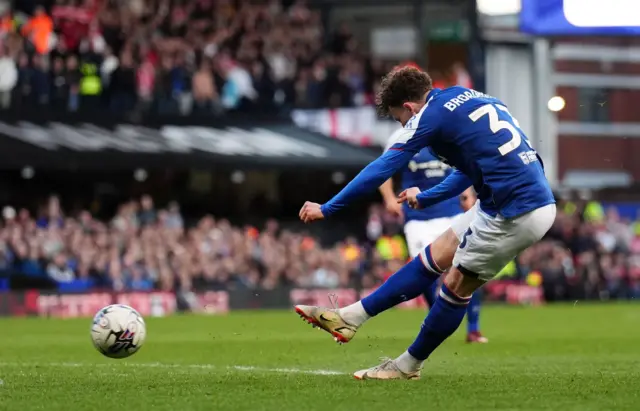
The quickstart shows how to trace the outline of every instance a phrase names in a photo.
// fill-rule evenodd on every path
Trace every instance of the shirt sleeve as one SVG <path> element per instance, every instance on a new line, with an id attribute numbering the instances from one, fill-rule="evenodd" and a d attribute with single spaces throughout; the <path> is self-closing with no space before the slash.
<path id="1" fill-rule="evenodd" d="M 355 199 L 364 194 L 374 191 L 384 182 L 395 174 L 395 172 L 407 164 L 413 157 L 415 153 L 410 151 L 396 150 L 389 150 L 362 170 L 348 185 L 329 201 L 321 206 L 321 210 L 324 216 L 328 217 L 346 206 Z"/>
<path id="2" fill-rule="evenodd" d="M 439 133 L 442 119 L 435 107 L 429 108 L 428 102 L 420 113 L 410 119 L 405 127 L 394 133 L 387 146 L 387 150 L 407 150 L 416 153 L 425 147 L 430 146 Z"/>
<path id="3" fill-rule="evenodd" d="M 448 177 L 439 184 L 432 188 L 424 191 L 417 195 L 417 199 L 422 208 L 424 208 L 452 198 L 461 194 L 472 185 L 471 181 L 465 174 L 455 169 Z"/>
<path id="4" fill-rule="evenodd" d="M 396 142 L 400 137 L 402 134 L 406 132 L 406 128 L 400 128 L 394 132 L 388 140 L 384 148 L 383 152 L 387 152 Z"/>
<path id="5" fill-rule="evenodd" d="M 383 155 L 371 163 L 364 169 L 341 191 L 329 201 L 321 206 L 321 210 L 324 216 L 328 217 L 346 206 L 356 198 L 379 188 L 381 184 L 391 177 L 401 168 L 407 165 L 414 155 L 427 146 L 436 133 L 439 127 L 438 115 L 433 111 L 427 110 L 428 104 L 418 114 L 408 121 L 407 125 L 393 134 Z"/>

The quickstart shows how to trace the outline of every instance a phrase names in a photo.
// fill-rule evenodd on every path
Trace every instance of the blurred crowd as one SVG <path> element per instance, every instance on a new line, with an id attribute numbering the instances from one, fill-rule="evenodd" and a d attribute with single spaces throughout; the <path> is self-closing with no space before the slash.
<path id="1" fill-rule="evenodd" d="M 527 250 L 518 259 L 516 268 L 523 279 L 530 284 L 544 286 L 545 300 L 612 299 L 640 298 L 640 221 L 629 221 L 621 218 L 615 208 L 604 209 L 597 201 L 583 201 L 581 202 L 561 202 L 559 213 L 554 226 L 545 240 Z"/>
<path id="2" fill-rule="evenodd" d="M 52 7 L 43 7 L 36 1 L 26 1 L 32 8 L 12 9 L 5 0 L 0 0 L 0 108 L 37 105 L 73 111 L 108 108 L 116 112 L 143 110 L 164 114 L 209 114 L 229 110 L 287 110 L 293 107 L 336 107 L 371 104 L 376 82 L 390 67 L 383 62 L 369 59 L 360 52 L 356 40 L 345 23 L 329 34 L 325 32 L 319 11 L 310 9 L 303 0 L 54 0 Z"/>
<path id="3" fill-rule="evenodd" d="M 153 289 L 172 290 L 258 288 L 271 288 L 282 285 L 327 287 L 354 286 L 359 280 L 362 250 L 353 238 L 330 248 L 323 248 L 313 237 L 280 229 L 278 222 L 269 220 L 262 230 L 252 227 L 235 227 L 225 220 L 206 215 L 191 226 L 186 226 L 177 203 L 172 203 L 163 209 L 156 209 L 152 197 L 144 196 L 138 201 L 131 201 L 120 206 L 118 213 L 108 222 L 101 222 L 93 218 L 90 212 L 84 211 L 73 217 L 63 215 L 58 197 L 52 197 L 36 217 L 32 217 L 29 211 L 6 207 L 3 211 L 4 223 L 0 232 L 0 266 L 3 271 L 49 279 L 56 283 L 62 291 L 79 291 L 97 288 L 120 290 L 148 290 Z"/>
<path id="4" fill-rule="evenodd" d="M 4 272 L 50 280 L 62 291 L 81 291 L 91 289 L 135 290 L 270 289 L 280 286 L 332 288 L 339 287 L 373 287 L 380 284 L 401 267 L 408 258 L 400 221 L 379 205 L 372 205 L 364 239 L 349 238 L 327 248 L 313 235 L 282 229 L 276 220 L 268 220 L 263 227 L 234 226 L 227 220 L 206 216 L 189 223 L 182 217 L 178 203 L 173 202 L 159 209 L 149 195 L 121 205 L 116 215 L 108 222 L 98 221 L 87 211 L 80 211 L 77 216 L 66 216 L 61 209 L 59 199 L 55 196 L 33 217 L 29 211 L 5 207 L 0 235 L 0 269 Z M 500 273 L 500 278 L 518 281 L 543 288 L 546 300 L 589 299 L 620 299 L 640 297 L 640 222 L 623 221 L 614 209 L 604 210 L 598 202 L 560 202 L 556 223 L 545 239 L 524 252 Z"/>
<path id="5" fill-rule="evenodd" d="M 621 218 L 615 208 L 605 209 L 599 202 L 582 200 L 575 201 L 561 200 L 558 205 L 558 212 L 555 224 L 543 240 L 525 251 L 499 273 L 499 279 L 514 280 L 537 287 L 542 287 L 546 301 L 589 299 L 624 299 L 640 297 L 640 219 L 632 221 Z M 372 266 L 375 270 L 367 281 L 380 282 L 397 270 L 407 255 L 400 223 L 380 206 L 371 207 L 367 233 L 369 239 L 375 242 L 375 254 L 388 263 L 384 265 Z"/>

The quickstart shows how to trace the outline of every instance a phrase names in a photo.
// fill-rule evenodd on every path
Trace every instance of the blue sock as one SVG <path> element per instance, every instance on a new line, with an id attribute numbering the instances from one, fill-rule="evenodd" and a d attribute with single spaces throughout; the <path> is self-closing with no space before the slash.
<path id="1" fill-rule="evenodd" d="M 426 257 L 419 256 L 415 258 L 394 274 L 380 287 L 370 295 L 361 300 L 362 306 L 369 316 L 374 316 L 404 301 L 411 300 L 428 291 L 431 287 L 433 283 L 437 281 L 441 273 L 431 258 L 430 249 L 429 245 L 426 250 Z"/>
<path id="2" fill-rule="evenodd" d="M 462 298 L 455 295 L 444 285 L 443 285 L 433 307 L 430 310 L 415 341 L 408 349 L 409 354 L 416 359 L 422 361 L 426 360 L 432 352 L 458 328 L 464 317 L 470 298 Z"/>
<path id="3" fill-rule="evenodd" d="M 438 281 L 434 281 L 428 291 L 423 294 L 424 297 L 429 307 L 430 308 L 434 306 L 435 302 L 435 300 L 437 297 L 439 283 Z"/>
<path id="4" fill-rule="evenodd" d="M 481 300 L 481 293 L 478 289 L 472 296 L 471 300 L 467 308 L 467 333 L 475 332 L 479 331 L 479 319 Z"/>

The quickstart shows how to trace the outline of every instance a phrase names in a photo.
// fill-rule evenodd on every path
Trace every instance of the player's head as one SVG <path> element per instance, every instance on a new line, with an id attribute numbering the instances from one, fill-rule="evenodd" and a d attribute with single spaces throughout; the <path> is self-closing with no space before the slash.
<path id="1" fill-rule="evenodd" d="M 386 75 L 382 80 L 376 101 L 378 114 L 382 116 L 391 116 L 394 120 L 398 121 L 404 126 L 426 103 L 426 95 L 433 88 L 430 76 L 416 67 L 406 66 L 401 68 L 395 69 Z"/>

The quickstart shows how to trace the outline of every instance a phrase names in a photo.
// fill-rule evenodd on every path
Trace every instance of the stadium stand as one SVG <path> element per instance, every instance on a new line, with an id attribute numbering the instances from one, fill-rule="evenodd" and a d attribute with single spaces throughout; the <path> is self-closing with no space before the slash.
<path id="1" fill-rule="evenodd" d="M 0 109 L 24 110 L 36 107 L 72 111 L 108 109 L 116 113 L 136 111 L 170 114 L 210 116 L 234 110 L 287 112 L 292 108 L 344 107 L 371 104 L 377 81 L 390 66 L 360 53 L 355 38 L 344 24 L 335 33 L 323 33 L 320 12 L 308 8 L 305 1 L 262 1 L 200 0 L 192 2 L 161 0 L 99 1 L 57 0 L 45 8 L 38 2 L 24 2 L 12 9 L 5 1 L 0 8 Z M 80 291 L 98 287 L 116 290 L 266 288 L 279 286 L 318 287 L 374 287 L 395 271 L 407 255 L 398 222 L 376 205 L 371 208 L 364 241 L 350 238 L 331 247 L 323 247 L 316 237 L 278 229 L 279 223 L 272 219 L 264 229 L 231 225 L 227 220 L 201 215 L 195 225 L 185 224 L 176 202 L 157 210 L 147 195 L 140 200 L 124 203 L 111 221 L 100 221 L 85 210 L 76 215 L 64 215 L 56 197 L 51 197 L 43 213 L 33 215 L 34 210 L 5 208 L 1 232 L 2 269 L 54 280 L 62 291 Z M 543 284 L 547 300 L 583 298 L 634 298 L 640 295 L 640 230 L 611 211 L 595 217 L 583 211 L 583 205 L 565 206 L 547 239 L 526 252 L 503 271 L 502 276 L 534 285 Z M 456 64 L 456 82 L 469 76 Z M 438 77 L 438 86 L 447 86 L 447 79 Z"/>
<path id="2" fill-rule="evenodd" d="M 225 1 L 202 0 L 187 2 L 163 0 L 139 0 L 124 2 L 92 0 L 83 2 L 58 0 L 48 10 L 39 6 L 30 10 L 4 10 L 0 32 L 3 45 L 1 54 L 3 71 L 15 73 L 0 85 L 4 107 L 36 104 L 51 107 L 63 107 L 71 111 L 109 107 L 114 112 L 124 112 L 136 108 L 164 114 L 191 113 L 209 115 L 235 109 L 248 110 L 257 107 L 284 110 L 296 107 L 352 106 L 370 103 L 375 81 L 388 68 L 357 53 L 357 44 L 346 27 L 329 36 L 330 40 L 324 44 L 319 12 L 311 10 L 300 0 L 285 8 L 280 1 Z"/>
<path id="3" fill-rule="evenodd" d="M 239 227 L 212 216 L 202 216 L 192 225 L 186 224 L 177 202 L 171 202 L 164 208 L 157 208 L 151 197 L 145 195 L 140 200 L 123 203 L 111 221 L 100 221 L 85 210 L 74 216 L 64 215 L 57 197 L 51 197 L 37 215 L 7 207 L 3 211 L 4 224 L 0 232 L 3 270 L 18 272 L 31 277 L 47 277 L 55 281 L 61 291 L 84 291 L 95 288 L 119 291 L 130 290 L 253 289 L 270 289 L 281 286 L 331 288 L 342 287 L 368 288 L 378 285 L 400 266 L 407 256 L 404 240 L 395 234 L 400 232 L 398 221 L 377 205 L 371 206 L 365 242 L 350 238 L 331 247 L 323 247 L 317 238 L 280 228 L 278 220 L 269 220 L 261 227 Z M 585 299 L 614 299 L 637 298 L 640 294 L 640 233 L 637 226 L 620 219 L 614 209 L 595 216 L 585 212 L 584 204 L 567 203 L 547 239 L 531 248 L 503 271 L 502 278 L 520 280 L 534 286 L 543 284 L 546 300 Z"/>

